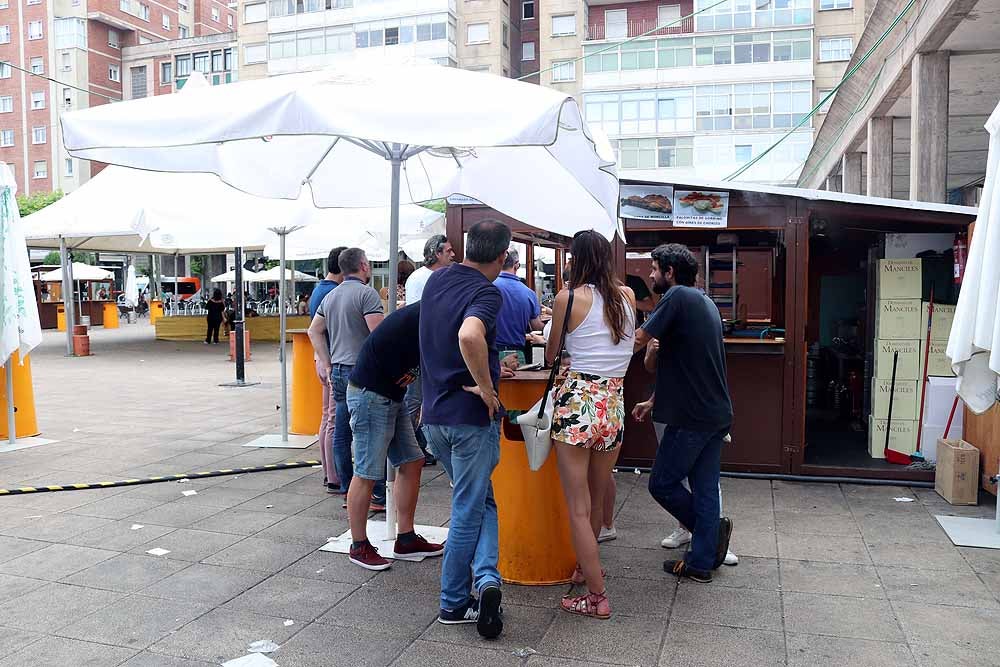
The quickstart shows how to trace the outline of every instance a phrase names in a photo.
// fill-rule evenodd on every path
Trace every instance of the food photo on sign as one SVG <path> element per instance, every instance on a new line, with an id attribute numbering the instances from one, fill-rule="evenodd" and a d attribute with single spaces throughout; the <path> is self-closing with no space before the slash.
<path id="1" fill-rule="evenodd" d="M 674 195 L 674 208 L 673 223 L 675 227 L 716 228 L 726 228 L 728 221 L 729 194 L 725 192 L 691 191 L 683 191 L 677 190 Z"/>
<path id="2" fill-rule="evenodd" d="M 667 220 L 671 220 L 674 206 L 673 198 L 674 191 L 672 186 L 623 185 L 620 189 L 620 214 L 622 218 Z"/>

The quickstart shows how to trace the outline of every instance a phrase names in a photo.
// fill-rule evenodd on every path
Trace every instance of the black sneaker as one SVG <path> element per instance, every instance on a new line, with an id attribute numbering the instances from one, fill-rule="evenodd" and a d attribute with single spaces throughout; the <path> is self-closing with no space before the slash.
<path id="1" fill-rule="evenodd" d="M 437 463 L 437 459 L 433 455 L 429 453 L 425 453 L 424 466 L 426 467 L 435 466 Z"/>
<path id="2" fill-rule="evenodd" d="M 503 625 L 501 603 L 503 597 L 499 585 L 491 584 L 483 588 L 480 592 L 479 610 L 477 622 L 477 628 L 479 635 L 487 639 L 495 639 L 502 633 Z"/>
<path id="3" fill-rule="evenodd" d="M 438 618 L 438 622 L 442 624 L 449 625 L 467 624 L 476 623 L 479 618 L 479 602 L 474 598 L 470 598 L 466 605 L 454 610 L 441 609 Z"/>
<path id="4" fill-rule="evenodd" d="M 717 548 L 713 569 L 718 569 L 725 561 L 728 551 L 733 528 L 732 520 L 727 517 L 721 517 L 719 526 Z"/>
<path id="5" fill-rule="evenodd" d="M 699 583 L 710 583 L 712 580 L 712 572 L 695 569 L 688 566 L 684 560 L 665 560 L 663 564 L 663 568 L 665 572 L 676 575 L 679 578 L 687 578 Z"/>

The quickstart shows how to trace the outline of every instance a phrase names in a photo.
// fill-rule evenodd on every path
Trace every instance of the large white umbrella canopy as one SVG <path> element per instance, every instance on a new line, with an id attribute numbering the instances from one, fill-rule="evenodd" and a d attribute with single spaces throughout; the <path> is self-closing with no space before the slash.
<path id="1" fill-rule="evenodd" d="M 79 262 L 73 262 L 71 273 L 73 280 L 78 281 L 102 281 L 114 279 L 114 274 L 106 270 L 90 265 Z M 61 282 L 64 278 L 62 269 L 58 269 L 40 274 L 40 280 L 44 282 Z"/>
<path id="2" fill-rule="evenodd" d="M 0 247 L 0 363 L 5 363 L 14 352 L 19 352 L 21 361 L 36 346 L 41 342 L 42 337 L 28 255 L 17 205 L 15 200 L 16 182 L 9 167 L 0 164 Z M 10 375 L 8 366 L 8 381 Z"/>
<path id="3" fill-rule="evenodd" d="M 134 308 L 138 303 L 138 288 L 136 274 L 134 265 L 130 264 L 127 269 L 124 288 L 124 298 L 125 304 Z"/>
<path id="4" fill-rule="evenodd" d="M 281 280 L 282 272 L 280 266 L 275 266 L 270 269 L 252 274 L 248 281 L 257 283 L 270 282 L 277 282 Z M 313 276 L 303 272 L 286 268 L 284 274 L 286 281 L 307 282 L 318 282 L 318 279 Z"/>
<path id="5" fill-rule="evenodd" d="M 982 196 L 957 307 L 947 347 L 947 353 L 957 377 L 957 390 L 966 405 L 977 414 L 985 412 L 996 402 L 998 395 L 998 375 L 1000 371 L 1000 254 L 1000 105 L 988 119 L 985 126 L 990 136 L 987 169 Z"/>
<path id="6" fill-rule="evenodd" d="M 236 280 L 235 270 L 231 270 L 210 278 L 210 282 L 217 282 L 224 283 L 235 282 Z M 253 276 L 256 276 L 255 272 L 244 269 L 242 273 L 244 281 L 249 282 L 253 280 Z"/>

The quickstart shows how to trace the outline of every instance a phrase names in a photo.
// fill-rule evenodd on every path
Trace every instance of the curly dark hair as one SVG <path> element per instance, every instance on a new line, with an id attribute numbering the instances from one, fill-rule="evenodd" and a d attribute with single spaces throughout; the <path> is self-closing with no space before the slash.
<path id="1" fill-rule="evenodd" d="M 672 267 L 674 271 L 674 278 L 677 284 L 687 286 L 694 286 L 698 271 L 698 262 L 689 248 L 680 244 L 673 243 L 660 245 L 652 251 L 651 257 L 662 273 L 666 273 L 667 269 Z"/>

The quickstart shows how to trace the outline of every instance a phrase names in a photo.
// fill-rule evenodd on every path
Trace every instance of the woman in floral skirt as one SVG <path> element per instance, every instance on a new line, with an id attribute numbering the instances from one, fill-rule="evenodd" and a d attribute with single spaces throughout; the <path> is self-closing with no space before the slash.
<path id="1" fill-rule="evenodd" d="M 572 540 L 579 561 L 572 582 L 587 585 L 588 594 L 563 598 L 561 605 L 566 612 L 602 619 L 611 617 L 596 538 L 601 530 L 603 501 L 622 441 L 625 416 L 623 382 L 633 351 L 635 332 L 635 295 L 614 276 L 611 244 L 604 237 L 592 230 L 577 233 L 571 244 L 572 257 L 570 283 L 573 297 L 564 350 L 570 355 L 570 366 L 564 382 L 555 391 L 551 436 L 555 443 L 561 480 L 568 507 Z M 546 360 L 551 364 L 558 354 L 569 297 L 569 288 L 557 294 L 553 308 L 551 334 L 546 346 Z"/>

